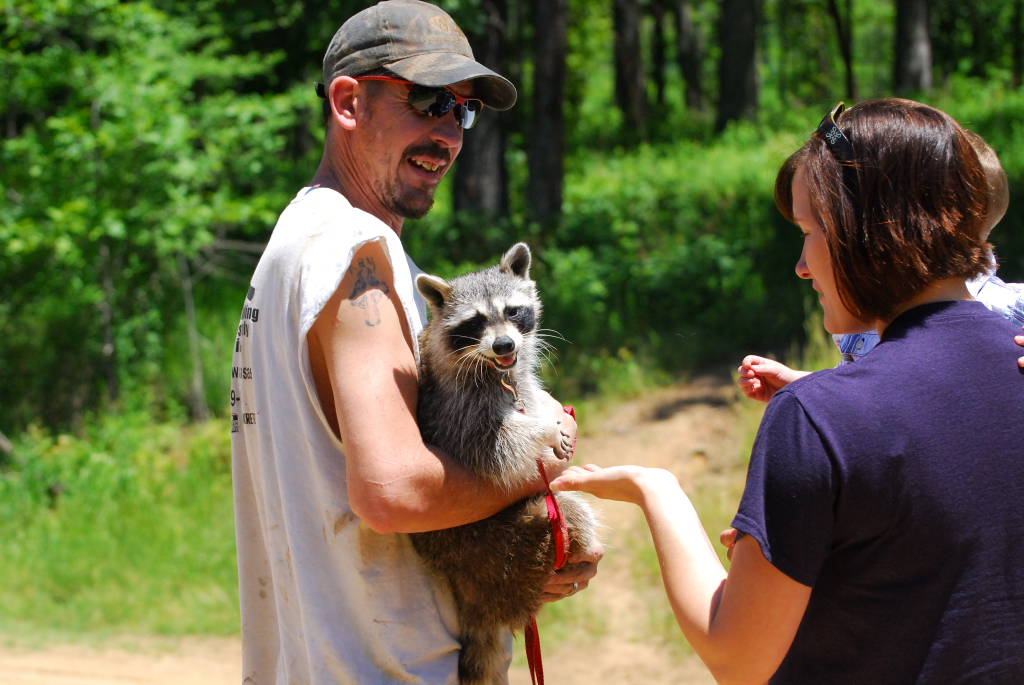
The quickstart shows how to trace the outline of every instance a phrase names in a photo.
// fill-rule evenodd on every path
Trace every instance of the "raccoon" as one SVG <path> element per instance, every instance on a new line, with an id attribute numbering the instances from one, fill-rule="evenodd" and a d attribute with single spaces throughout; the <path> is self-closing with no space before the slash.
<path id="1" fill-rule="evenodd" d="M 416 285 L 431 307 L 431 320 L 419 337 L 422 363 L 419 384 L 418 423 L 425 442 L 439 446 L 466 469 L 509 490 L 537 477 L 537 459 L 543 448 L 551 447 L 559 458 L 571 458 L 572 446 L 568 435 L 540 409 L 541 386 L 536 371 L 541 344 L 536 332 L 542 308 L 533 282 L 529 278 L 531 255 L 526 243 L 518 243 L 508 250 L 497 266 L 447 281 L 421 274 Z M 411 535 L 413 546 L 429 568 L 447 580 L 455 599 L 459 620 L 459 680 L 462 685 L 488 685 L 505 682 L 503 637 L 505 629 L 522 630 L 540 608 L 543 589 L 555 566 L 555 546 L 543 493 L 521 501 L 482 521 L 454 528 Z M 574 493 L 555 493 L 568 526 L 570 555 L 590 548 L 595 540 L 595 521 L 590 507 Z"/>

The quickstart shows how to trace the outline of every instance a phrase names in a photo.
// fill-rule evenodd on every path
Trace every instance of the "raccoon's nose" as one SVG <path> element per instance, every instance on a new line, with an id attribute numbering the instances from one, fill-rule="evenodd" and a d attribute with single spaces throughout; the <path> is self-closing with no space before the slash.
<path id="1" fill-rule="evenodd" d="M 502 336 L 494 340 L 492 345 L 492 349 L 494 353 L 500 356 L 508 355 L 515 351 L 516 346 L 514 341 L 509 336 Z"/>

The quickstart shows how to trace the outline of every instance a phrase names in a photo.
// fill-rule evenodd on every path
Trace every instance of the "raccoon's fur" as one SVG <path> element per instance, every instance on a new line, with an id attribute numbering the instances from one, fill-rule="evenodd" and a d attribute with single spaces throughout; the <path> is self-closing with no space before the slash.
<path id="1" fill-rule="evenodd" d="M 431 307 L 431 321 L 419 337 L 422 363 L 419 386 L 418 423 L 425 442 L 439 446 L 464 468 L 509 490 L 537 477 L 536 461 L 543 448 L 551 447 L 560 458 L 570 458 L 572 446 L 558 424 L 540 408 L 541 387 L 536 374 L 540 342 L 536 332 L 542 308 L 533 282 L 529 280 L 530 250 L 523 242 L 506 252 L 499 265 L 447 281 L 421 274 L 416 285 Z M 458 608 L 460 641 L 459 676 L 461 685 L 488 685 L 505 682 L 503 630 L 522 630 L 540 607 L 543 590 L 552 573 L 555 561 L 554 542 L 543 494 L 525 499 L 485 520 L 451 529 L 411 535 L 413 545 L 429 567 L 448 580 Z M 573 493 L 555 493 L 569 529 L 569 554 L 589 549 L 595 540 L 594 521 L 590 507 Z M 519 411 L 501 381 L 503 374 L 522 402 Z"/>

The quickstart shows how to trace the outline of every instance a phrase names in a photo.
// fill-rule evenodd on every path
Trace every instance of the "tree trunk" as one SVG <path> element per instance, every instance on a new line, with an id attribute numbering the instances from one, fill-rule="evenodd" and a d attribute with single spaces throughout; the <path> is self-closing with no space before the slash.
<path id="1" fill-rule="evenodd" d="M 1024 79 L 1024 24 L 1024 0 L 1015 0 L 1014 5 L 1013 22 L 1011 32 L 1013 65 L 1012 82 L 1014 88 L 1020 88 Z"/>
<path id="2" fill-rule="evenodd" d="M 692 8 L 690 0 L 679 0 L 676 9 L 676 23 L 677 57 L 681 74 L 685 82 L 685 99 L 687 108 L 694 111 L 703 111 L 705 106 L 703 92 L 702 68 L 704 47 L 703 34 L 693 23 Z"/>
<path id="3" fill-rule="evenodd" d="M 503 124 L 504 113 L 485 111 L 474 128 L 464 133 L 464 142 L 454 171 L 453 204 L 456 211 L 467 211 L 502 216 L 508 214 L 508 189 L 507 172 L 504 159 L 506 142 Z M 502 73 L 502 57 L 505 51 L 507 11 L 505 0 L 483 0 L 480 7 L 487 15 L 486 28 L 480 33 L 471 33 L 467 35 L 477 61 L 496 72 Z"/>
<path id="4" fill-rule="evenodd" d="M 0 431 L 0 452 L 7 455 L 11 455 L 13 452 L 13 446 L 6 436 Z"/>
<path id="5" fill-rule="evenodd" d="M 566 69 L 568 0 L 535 0 L 534 83 L 533 117 L 528 160 L 529 172 L 527 195 L 528 208 L 531 218 L 543 224 L 550 224 L 557 221 L 561 213 L 563 181 L 564 123 L 562 107 Z"/>
<path id="6" fill-rule="evenodd" d="M 855 101 L 857 89 L 853 69 L 852 44 L 852 0 L 846 0 L 845 17 L 841 11 L 838 0 L 828 0 L 828 8 L 834 22 L 841 55 L 845 66 L 846 82 L 846 95 L 851 101 Z"/>
<path id="7" fill-rule="evenodd" d="M 113 285 L 113 266 L 109 246 L 109 240 L 108 236 L 101 236 L 99 248 L 101 283 L 104 298 L 98 303 L 103 334 L 103 342 L 101 350 L 101 369 L 106 385 L 108 401 L 112 403 L 116 402 L 118 395 L 118 386 L 113 325 L 113 303 L 115 295 Z"/>
<path id="8" fill-rule="evenodd" d="M 637 131 L 642 139 L 646 139 L 647 108 L 646 79 L 640 37 L 640 9 L 639 0 L 613 0 L 613 22 L 615 33 L 615 84 L 616 104 L 623 113 L 625 126 L 629 129 Z"/>
<path id="9" fill-rule="evenodd" d="M 929 0 L 896 0 L 895 62 L 894 67 L 894 89 L 897 94 L 904 95 L 919 92 L 930 92 L 932 85 L 932 57 L 929 27 Z"/>
<path id="10" fill-rule="evenodd" d="M 716 130 L 721 131 L 731 121 L 753 116 L 757 112 L 759 83 L 756 59 L 757 24 L 759 16 L 759 0 L 722 0 L 719 22 L 719 39 L 721 51 L 718 68 L 720 94 Z"/>
<path id="11" fill-rule="evenodd" d="M 209 419 L 209 411 L 206 399 L 198 333 L 196 321 L 191 274 L 185 256 L 180 252 L 178 256 L 180 274 L 186 314 L 186 319 L 193 369 L 190 398 L 193 419 L 201 423 Z"/>
<path id="12" fill-rule="evenodd" d="M 664 106 L 665 102 L 666 66 L 665 15 L 665 0 L 652 0 L 651 11 L 654 21 L 651 51 L 651 60 L 653 77 L 656 89 L 656 104 L 660 107 Z"/>

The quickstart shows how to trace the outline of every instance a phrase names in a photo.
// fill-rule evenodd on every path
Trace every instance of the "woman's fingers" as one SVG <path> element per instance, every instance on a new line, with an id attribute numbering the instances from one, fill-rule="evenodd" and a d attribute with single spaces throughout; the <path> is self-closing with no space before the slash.
<path id="1" fill-rule="evenodd" d="M 574 465 L 567 468 L 555 479 L 550 482 L 552 490 L 560 491 L 579 490 L 580 484 L 584 482 L 580 477 L 589 474 L 602 472 L 601 468 L 593 464 L 588 464 L 582 467 Z"/>
<path id="2" fill-rule="evenodd" d="M 619 466 L 603 469 L 589 463 L 585 468 L 572 467 L 551 483 L 552 491 L 582 491 L 603 499 L 610 499 L 637 503 L 641 494 L 637 483 L 647 469 L 635 466 Z"/>
<path id="3" fill-rule="evenodd" d="M 727 557 L 730 562 L 732 560 L 733 550 L 736 543 L 737 535 L 737 530 L 734 528 L 727 528 L 720 535 L 720 542 L 727 550 Z"/>

